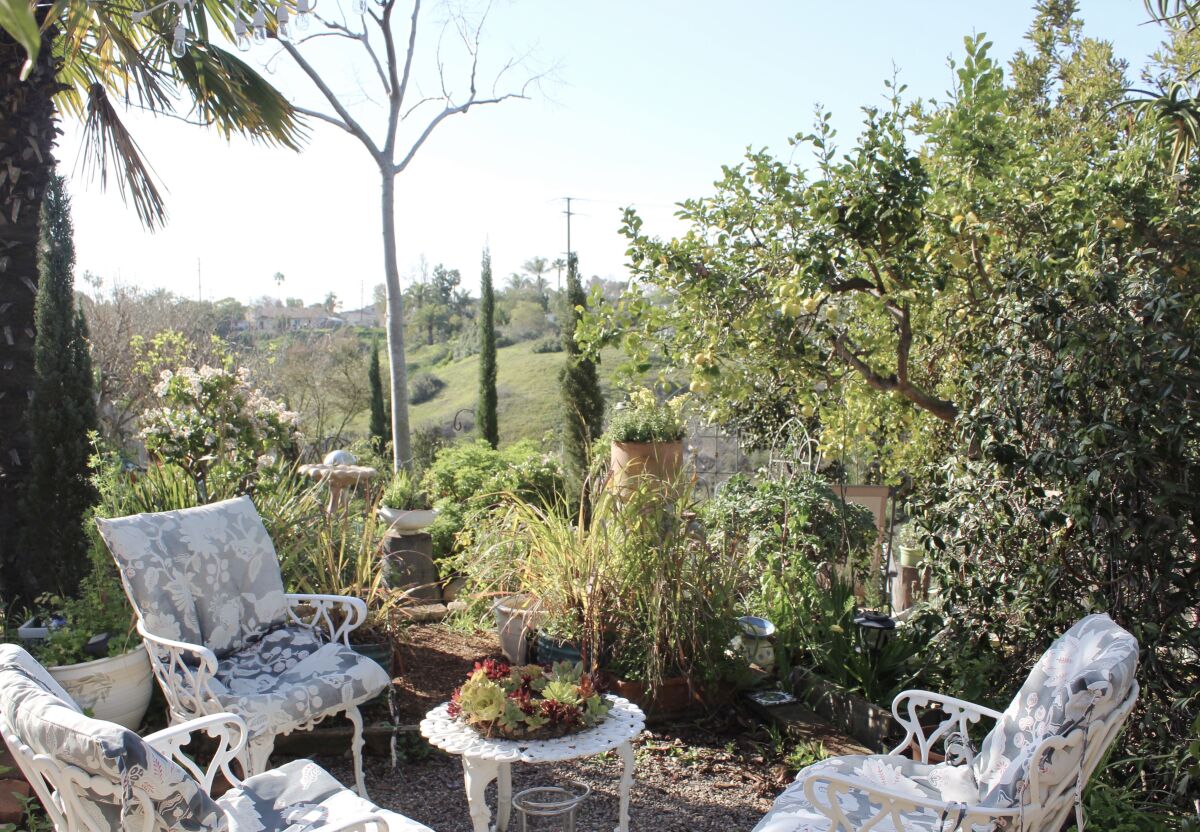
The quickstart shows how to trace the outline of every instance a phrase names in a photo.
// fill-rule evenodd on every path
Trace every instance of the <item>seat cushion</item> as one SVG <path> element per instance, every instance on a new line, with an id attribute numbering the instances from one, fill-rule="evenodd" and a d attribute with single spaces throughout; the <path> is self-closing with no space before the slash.
<path id="1" fill-rule="evenodd" d="M 305 627 L 288 627 L 273 632 L 259 642 L 228 656 L 220 662 L 218 677 L 210 684 L 222 707 L 244 717 L 252 736 L 290 731 L 317 717 L 337 712 L 369 700 L 387 688 L 391 681 L 386 672 L 374 661 L 360 655 L 340 642 L 322 644 L 314 632 Z"/>
<path id="2" fill-rule="evenodd" d="M 98 530 L 118 563 L 126 590 L 148 629 L 156 635 L 206 646 L 219 657 L 238 651 L 286 622 L 287 605 L 276 552 L 254 505 L 247 496 L 197 507 L 174 511 L 97 520 Z"/>
<path id="3" fill-rule="evenodd" d="M 343 786 L 328 773 L 311 761 L 297 760 L 245 780 L 241 787 L 227 792 L 217 802 L 228 819 L 230 832 L 306 832 L 326 824 L 343 821 L 368 813 L 377 813 L 385 819 L 387 832 L 431 832 L 427 827 L 394 812 L 382 810 Z"/>
<path id="4" fill-rule="evenodd" d="M 980 785 L 980 803 L 992 806 L 1015 806 L 1019 785 L 1027 777 L 1033 752 L 1044 739 L 1084 728 L 1087 722 L 1105 717 L 1125 702 L 1134 684 L 1138 657 L 1137 640 L 1103 613 L 1084 617 L 1054 642 L 1037 663 L 1023 685 L 983 743 L 973 763 L 975 776 Z M 1074 780 L 1079 774 L 1079 754 L 1040 762 L 1039 779 L 1044 789 Z"/>
<path id="5" fill-rule="evenodd" d="M 852 755 L 828 759 L 801 770 L 793 783 L 779 797 L 753 832 L 829 832 L 833 823 L 808 802 L 804 792 L 804 781 L 809 775 L 822 772 L 860 778 L 880 786 L 928 799 L 950 802 L 977 802 L 978 789 L 969 766 L 948 764 L 928 765 L 903 757 L 883 755 Z M 903 828 L 898 830 L 890 819 L 882 819 L 871 832 L 938 832 L 953 827 L 953 823 L 941 818 L 938 812 L 923 809 L 902 814 Z M 872 804 L 864 793 L 851 793 L 841 798 L 841 807 L 856 829 L 880 809 L 879 804 Z M 819 799 L 824 799 L 826 788 L 822 783 L 816 786 Z M 975 825 L 972 830 L 982 832 L 992 827 Z"/>
<path id="6" fill-rule="evenodd" d="M 158 752 L 131 731 L 118 725 L 86 717 L 30 655 L 16 645 L 0 645 L 0 717 L 16 736 L 35 753 L 52 757 L 58 764 L 72 767 L 95 777 L 94 787 L 55 782 L 56 787 L 72 790 L 83 799 L 77 802 L 91 828 L 112 830 L 143 829 L 142 803 L 135 799 L 133 789 L 146 797 L 155 815 L 152 829 L 216 832 L 226 829 L 222 814 L 216 804 L 180 766 Z M 76 784 L 81 782 L 81 775 L 75 771 Z"/>

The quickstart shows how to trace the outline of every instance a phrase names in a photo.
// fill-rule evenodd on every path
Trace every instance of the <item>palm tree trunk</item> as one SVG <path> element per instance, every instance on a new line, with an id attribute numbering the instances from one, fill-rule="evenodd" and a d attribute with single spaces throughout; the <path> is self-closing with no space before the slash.
<path id="1" fill-rule="evenodd" d="M 0 29 L 0 188 L 0 597 L 15 598 L 27 589 L 25 577 L 33 566 L 22 562 L 14 541 L 20 538 L 18 506 L 21 486 L 29 471 L 31 440 L 25 415 L 34 386 L 35 299 L 38 281 L 37 255 L 40 210 L 43 196 L 54 167 L 52 149 L 58 133 L 52 97 L 59 89 L 52 46 L 53 31 L 45 33 L 39 57 L 27 81 L 20 81 L 20 72 L 27 56 L 22 48 Z"/>
<path id="2" fill-rule="evenodd" d="M 390 364 L 392 440 L 394 470 L 410 469 L 412 460 L 408 406 L 408 390 L 404 338 L 404 305 L 399 276 L 395 222 L 395 172 L 382 169 L 381 196 L 382 231 L 384 242 L 384 250 L 387 306 L 387 335 Z"/>

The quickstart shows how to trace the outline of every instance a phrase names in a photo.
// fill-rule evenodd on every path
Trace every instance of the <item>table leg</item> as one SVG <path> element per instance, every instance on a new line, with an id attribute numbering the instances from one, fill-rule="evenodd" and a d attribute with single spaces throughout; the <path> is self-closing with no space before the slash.
<path id="1" fill-rule="evenodd" d="M 619 790 L 619 823 L 616 832 L 628 832 L 629 826 L 629 815 L 630 793 L 634 778 L 635 756 L 631 742 L 625 742 L 616 749 L 622 761 L 623 767 Z"/>
<path id="2" fill-rule="evenodd" d="M 508 829 L 512 805 L 511 763 L 505 762 L 499 762 L 497 797 L 498 802 L 497 811 L 497 832 L 504 832 Z"/>
<path id="3" fill-rule="evenodd" d="M 486 789 L 489 783 L 498 776 L 499 771 L 498 764 L 494 761 L 463 757 L 464 779 L 473 832 L 490 832 L 491 811 L 486 802 Z"/>

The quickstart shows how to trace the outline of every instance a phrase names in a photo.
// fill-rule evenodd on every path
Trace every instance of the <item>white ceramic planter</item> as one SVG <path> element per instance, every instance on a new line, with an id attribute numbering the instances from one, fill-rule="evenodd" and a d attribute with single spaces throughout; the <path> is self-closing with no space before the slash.
<path id="1" fill-rule="evenodd" d="M 534 639 L 535 630 L 541 625 L 543 615 L 536 609 L 529 609 L 537 604 L 528 595 L 518 594 L 505 597 L 495 604 L 492 611 L 495 619 L 502 651 L 510 663 L 521 665 L 528 663 L 530 641 Z"/>
<path id="2" fill-rule="evenodd" d="M 144 647 L 140 645 L 126 654 L 70 665 L 48 667 L 49 673 L 72 697 L 80 707 L 91 712 L 95 718 L 116 723 L 135 731 L 139 728 L 149 704 L 153 687 L 152 673 L 148 655 Z"/>
<path id="3" fill-rule="evenodd" d="M 436 519 L 438 513 L 435 509 L 407 510 L 396 509 L 382 506 L 377 509 L 377 516 L 388 525 L 390 531 L 401 533 L 408 533 L 420 531 L 431 525 Z"/>

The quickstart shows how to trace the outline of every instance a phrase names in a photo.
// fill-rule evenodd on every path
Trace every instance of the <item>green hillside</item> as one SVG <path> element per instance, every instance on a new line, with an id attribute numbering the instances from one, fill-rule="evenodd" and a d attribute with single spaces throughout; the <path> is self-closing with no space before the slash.
<path id="1" fill-rule="evenodd" d="M 501 443 L 509 443 L 524 438 L 540 440 L 549 432 L 557 430 L 559 415 L 558 371 L 565 359 L 565 353 L 532 353 L 533 342 L 523 342 L 498 349 L 498 411 Z M 407 357 L 411 375 L 417 372 L 430 372 L 446 384 L 432 400 L 410 407 L 410 422 L 414 429 L 436 425 L 449 426 L 460 409 L 474 409 L 478 393 L 479 359 L 477 355 L 457 361 L 430 366 L 427 362 L 441 349 L 420 347 L 409 351 Z M 606 395 L 611 401 L 612 378 L 622 355 L 617 349 L 608 349 L 601 355 L 600 378 Z M 473 414 L 464 414 L 464 419 L 473 425 Z M 362 426 L 354 425 L 359 430 L 365 429 L 365 416 Z"/>

